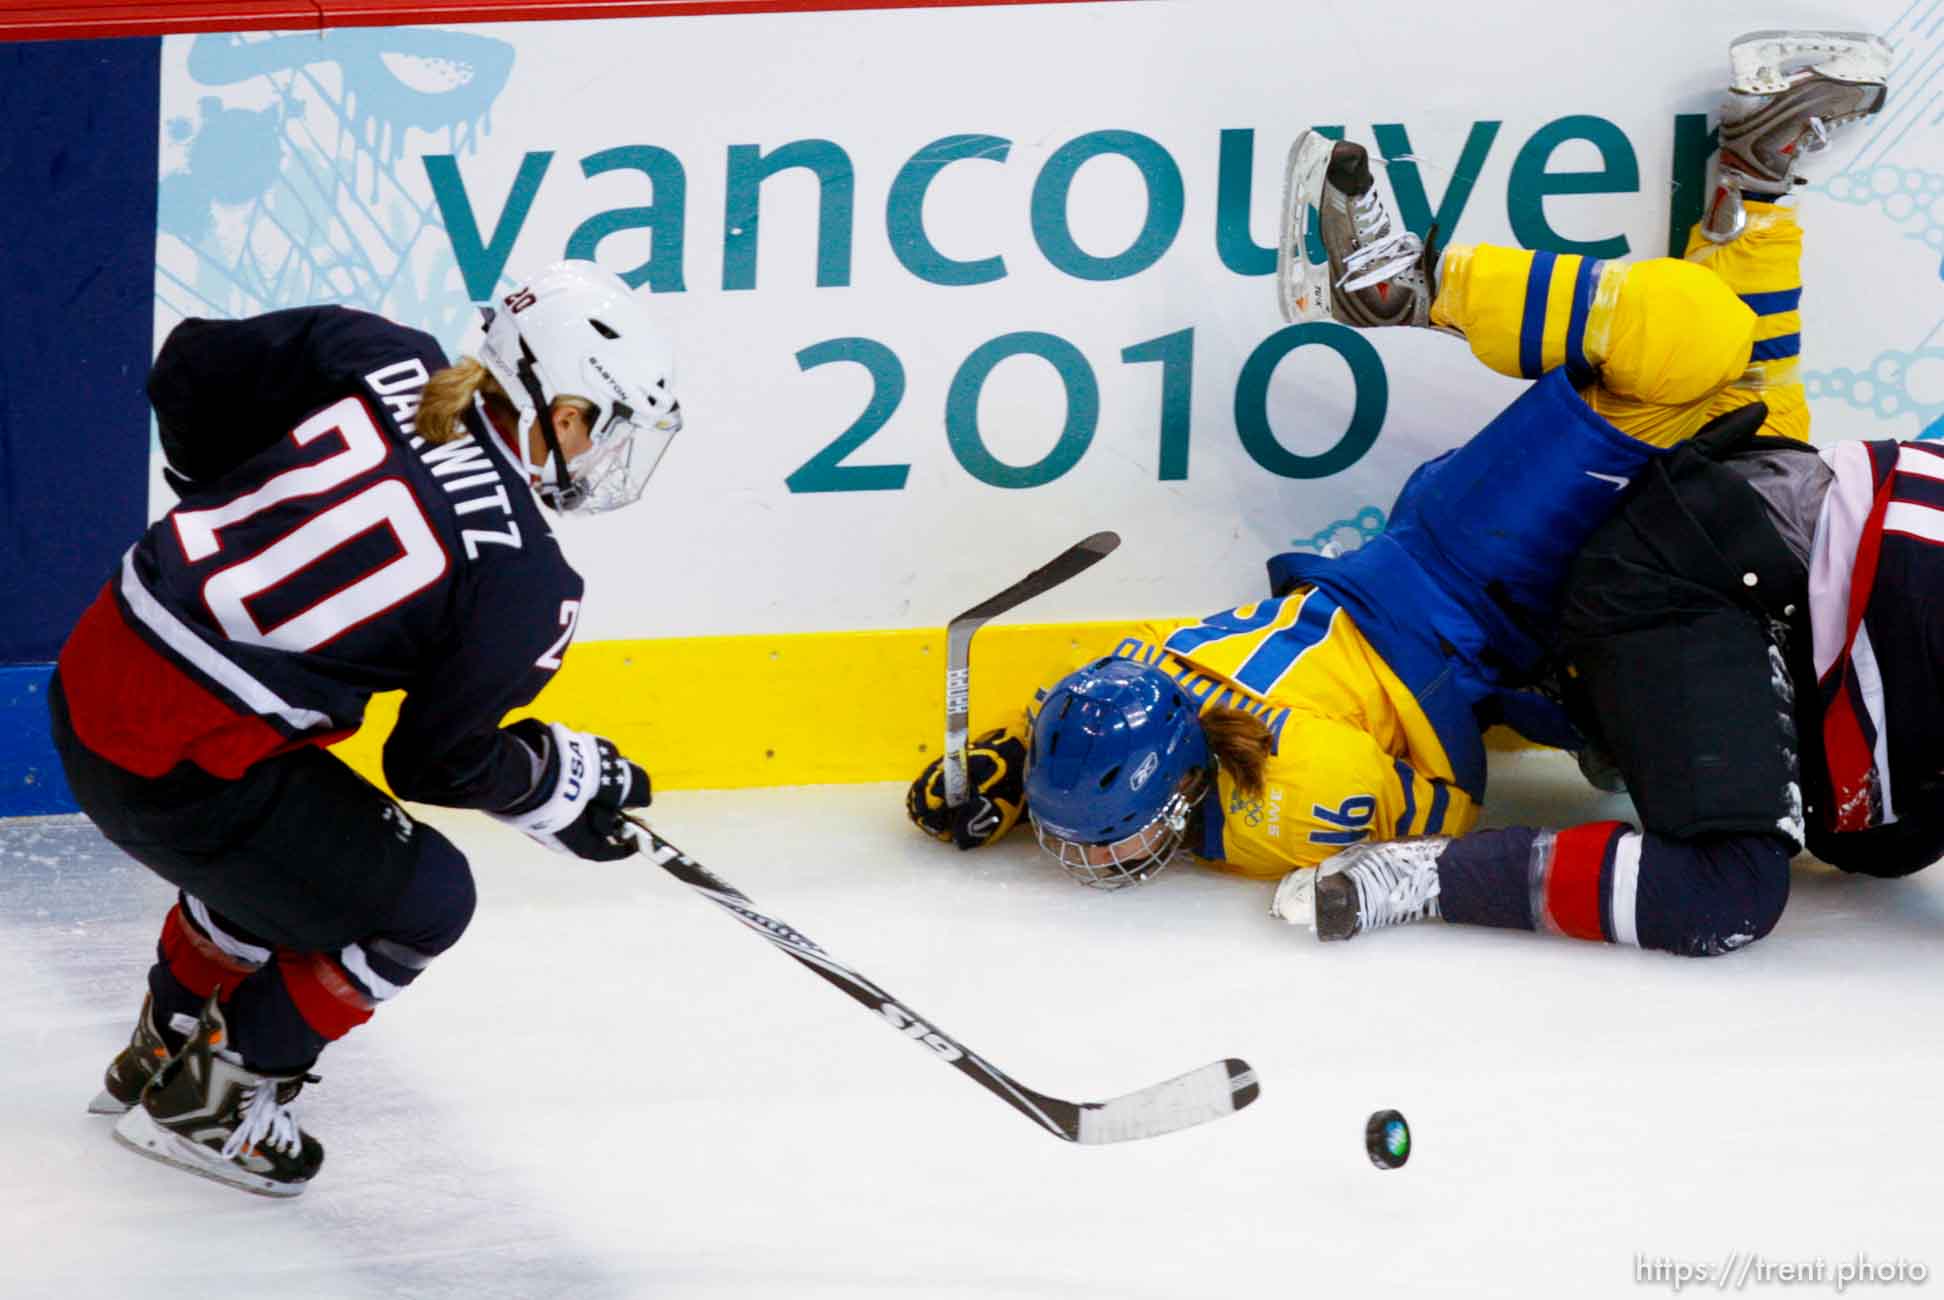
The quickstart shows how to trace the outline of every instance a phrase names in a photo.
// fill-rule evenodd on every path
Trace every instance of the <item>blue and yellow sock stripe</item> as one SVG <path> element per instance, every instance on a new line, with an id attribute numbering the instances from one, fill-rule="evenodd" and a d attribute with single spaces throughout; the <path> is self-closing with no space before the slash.
<path id="1" fill-rule="evenodd" d="M 1801 324 L 1800 303 L 1802 290 L 1799 285 L 1792 288 L 1768 292 L 1738 294 L 1740 300 L 1758 314 L 1756 341 L 1750 357 L 1753 362 L 1765 363 L 1792 359 L 1799 356 L 1801 348 Z"/>
<path id="2" fill-rule="evenodd" d="M 1587 329 L 1606 262 L 1574 254 L 1561 255 L 1542 251 L 1534 253 L 1527 275 L 1519 339 L 1519 369 L 1523 378 L 1534 379 L 1563 364 L 1576 372 L 1577 383 L 1591 377 L 1594 368 L 1586 351 Z"/>
<path id="3" fill-rule="evenodd" d="M 1748 202 L 1748 226 L 1739 239 L 1718 246 L 1704 239 L 1698 227 L 1690 233 L 1686 259 L 1709 266 L 1758 317 L 1751 362 L 1761 368 L 1760 384 L 1767 387 L 1793 381 L 1793 364 L 1801 353 L 1801 272 L 1802 232 L 1791 209 L 1771 203 Z"/>

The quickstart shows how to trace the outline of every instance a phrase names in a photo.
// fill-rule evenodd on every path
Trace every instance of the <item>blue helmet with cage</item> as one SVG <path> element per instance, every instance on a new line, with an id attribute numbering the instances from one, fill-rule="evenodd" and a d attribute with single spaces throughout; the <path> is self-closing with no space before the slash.
<path id="1" fill-rule="evenodd" d="M 1205 788 L 1211 757 L 1195 704 L 1166 672 L 1128 658 L 1108 657 L 1087 665 L 1062 680 L 1048 693 L 1034 719 L 1026 784 L 1027 808 L 1042 847 L 1076 879 L 1097 888 L 1119 888 L 1149 879 L 1165 866 L 1184 840 L 1190 812 Z"/>

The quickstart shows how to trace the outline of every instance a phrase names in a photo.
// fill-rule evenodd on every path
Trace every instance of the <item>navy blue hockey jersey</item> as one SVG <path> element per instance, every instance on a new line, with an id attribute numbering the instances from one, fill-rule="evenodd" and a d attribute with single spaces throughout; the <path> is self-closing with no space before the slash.
<path id="1" fill-rule="evenodd" d="M 1928 865 L 1944 853 L 1944 499 L 1944 448 L 1933 442 L 1862 441 L 1837 444 L 1823 453 L 1836 474 L 1816 530 L 1810 568 L 1810 608 L 1820 743 L 1809 748 L 1811 797 L 1825 804 L 1810 825 L 1810 849 L 1828 862 L 1874 874 L 1899 874 Z"/>
<path id="2" fill-rule="evenodd" d="M 499 810 L 519 800 L 533 781 L 529 752 L 498 728 L 505 712 L 530 702 L 558 667 L 576 625 L 583 583 L 566 562 L 513 454 L 470 415 L 468 436 L 434 447 L 413 432 L 421 388 L 447 361 L 431 336 L 358 311 L 320 306 L 236 321 L 186 320 L 166 340 L 151 374 L 150 393 L 180 502 L 130 549 L 65 646 L 58 667 L 78 737 L 100 756 L 141 775 L 159 776 L 185 761 L 230 779 L 265 757 L 300 744 L 326 743 L 356 730 L 373 691 L 402 689 L 407 695 L 385 753 L 385 775 L 401 798 Z"/>

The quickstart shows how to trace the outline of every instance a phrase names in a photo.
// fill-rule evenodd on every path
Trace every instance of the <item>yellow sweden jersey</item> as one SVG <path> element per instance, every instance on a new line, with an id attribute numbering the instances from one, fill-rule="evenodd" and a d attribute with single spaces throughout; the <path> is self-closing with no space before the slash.
<path id="1" fill-rule="evenodd" d="M 1241 708 L 1266 724 L 1275 743 L 1259 798 L 1243 797 L 1225 770 L 1203 806 L 1206 825 L 1197 852 L 1224 868 L 1255 877 L 1276 877 L 1297 866 L 1313 865 L 1350 844 L 1417 834 L 1465 832 L 1476 821 L 1477 807 L 1456 785 L 1446 752 L 1412 696 L 1338 605 L 1320 590 L 1304 589 L 1285 597 L 1248 604 L 1201 619 L 1140 624 L 1113 652 L 1156 667 L 1173 676 L 1202 712 L 1215 707 Z"/>

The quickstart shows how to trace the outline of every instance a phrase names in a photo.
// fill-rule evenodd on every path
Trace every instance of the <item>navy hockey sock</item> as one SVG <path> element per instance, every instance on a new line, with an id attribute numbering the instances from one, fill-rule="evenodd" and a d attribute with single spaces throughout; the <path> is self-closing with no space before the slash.
<path id="1" fill-rule="evenodd" d="M 1439 858 L 1440 914 L 1447 922 L 1530 930 L 1535 928 L 1530 903 L 1528 865 L 1536 830 L 1520 827 L 1475 832 L 1455 839 Z"/>
<path id="2" fill-rule="evenodd" d="M 1779 836 L 1743 835 L 1684 841 L 1636 831 L 1619 822 L 1599 822 L 1553 832 L 1521 827 L 1478 832 L 1456 839 L 1439 860 L 1441 916 L 1449 922 L 1551 931 L 1582 939 L 1632 945 L 1694 956 L 1723 954 L 1767 934 L 1779 918 L 1787 897 L 1790 845 Z"/>
<path id="3" fill-rule="evenodd" d="M 1541 929 L 1593 941 L 1636 943 L 1635 898 L 1641 836 L 1622 823 L 1608 821 L 1555 831 L 1517 828 L 1479 832 L 1456 839 L 1439 861 L 1441 913 L 1447 921 L 1526 929 Z"/>

